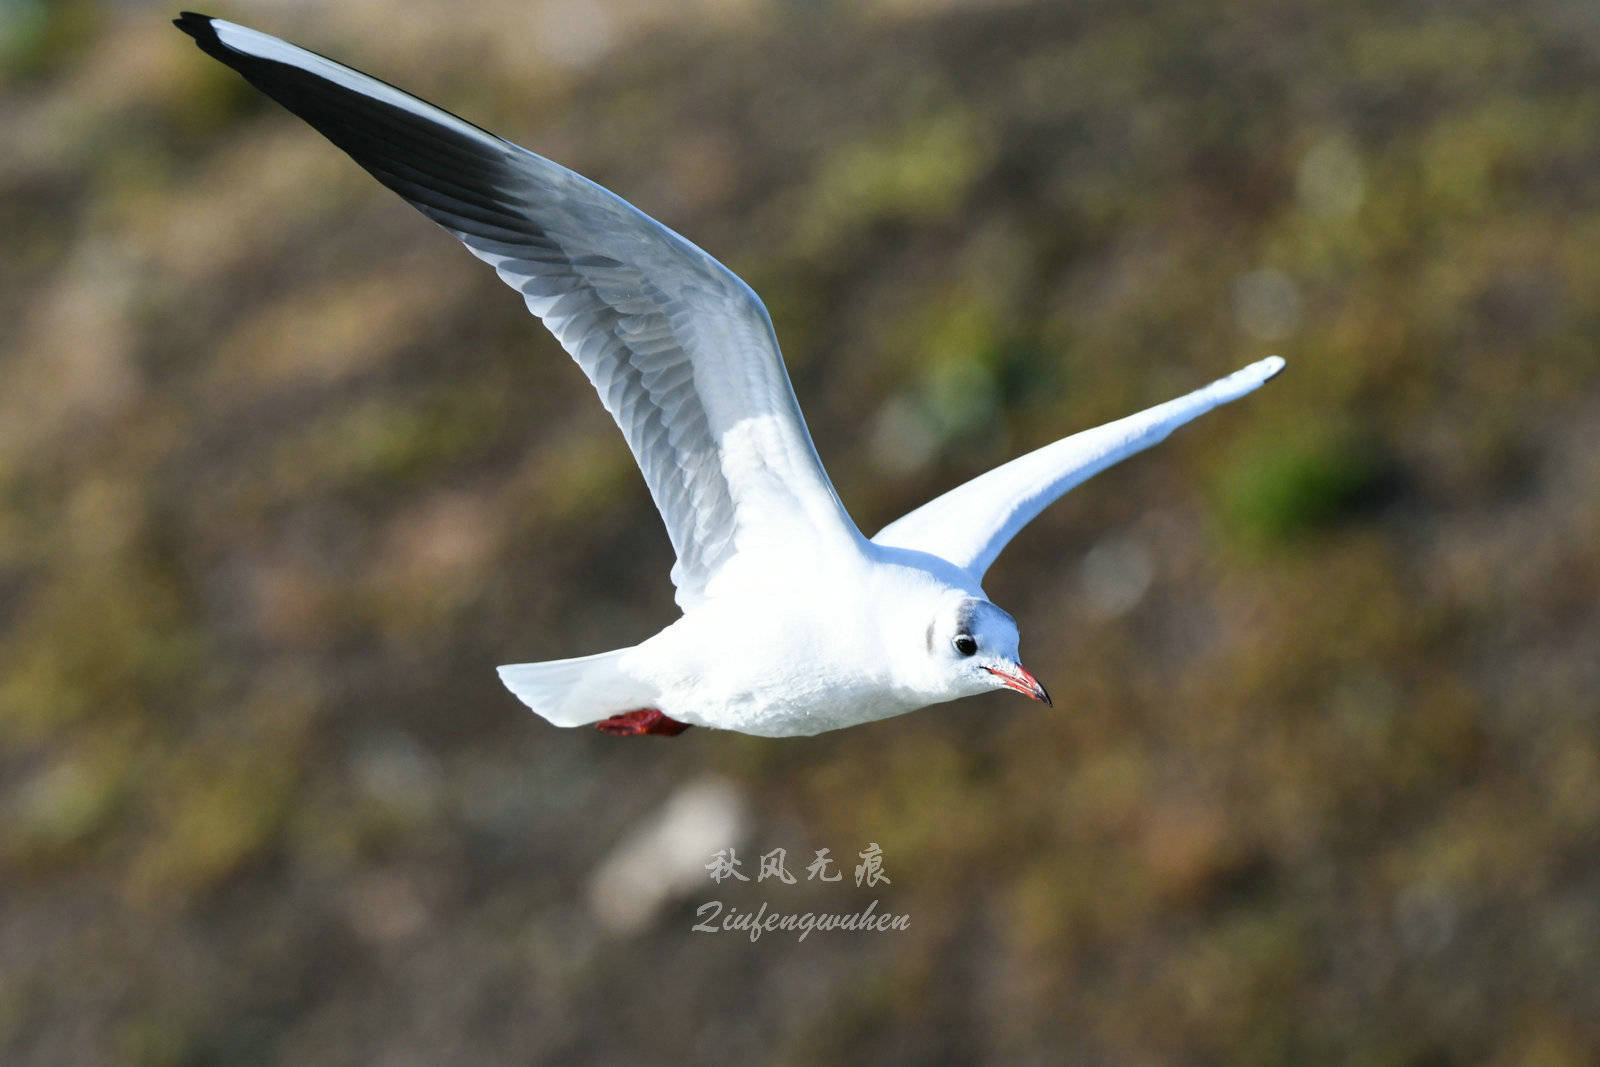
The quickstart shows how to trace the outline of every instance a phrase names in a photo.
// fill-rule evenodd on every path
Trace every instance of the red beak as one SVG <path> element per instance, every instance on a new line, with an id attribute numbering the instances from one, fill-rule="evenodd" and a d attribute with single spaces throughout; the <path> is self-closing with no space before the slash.
<path id="1" fill-rule="evenodd" d="M 1005 686 L 1047 706 L 1053 707 L 1053 703 L 1047 691 L 1032 674 L 1019 664 L 1009 664 L 1002 667 L 983 667 L 983 669 L 1000 679 Z"/>

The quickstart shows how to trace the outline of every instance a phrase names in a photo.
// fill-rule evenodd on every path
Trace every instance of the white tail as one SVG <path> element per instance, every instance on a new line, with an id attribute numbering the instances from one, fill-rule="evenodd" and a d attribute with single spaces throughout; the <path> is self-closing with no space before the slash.
<path id="1" fill-rule="evenodd" d="M 554 725 L 569 727 L 593 723 L 623 712 L 651 707 L 656 694 L 647 686 L 622 671 L 619 662 L 632 648 L 626 648 L 589 656 L 562 660 L 499 666 L 497 671 L 504 684 L 528 707 Z"/>

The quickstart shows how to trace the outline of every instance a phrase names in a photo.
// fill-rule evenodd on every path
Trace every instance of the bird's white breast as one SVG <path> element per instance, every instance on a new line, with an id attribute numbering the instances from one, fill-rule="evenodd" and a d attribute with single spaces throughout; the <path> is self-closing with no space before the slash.
<path id="1" fill-rule="evenodd" d="M 898 617 L 896 597 L 883 595 L 886 578 L 869 560 L 825 574 L 779 575 L 703 603 L 634 651 L 626 667 L 657 687 L 661 711 L 678 721 L 765 736 L 803 736 L 902 714 L 930 703 L 926 695 L 907 689 L 897 662 L 915 642 L 894 640 L 909 624 Z"/>

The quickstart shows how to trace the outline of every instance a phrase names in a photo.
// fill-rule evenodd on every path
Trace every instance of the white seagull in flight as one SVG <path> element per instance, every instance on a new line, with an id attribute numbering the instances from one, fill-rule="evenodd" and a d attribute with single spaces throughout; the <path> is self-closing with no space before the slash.
<path id="1" fill-rule="evenodd" d="M 1282 359 L 1268 357 L 1188 395 L 1040 448 L 961 485 L 865 539 L 848 516 L 820 462 L 790 384 L 768 314 L 750 287 L 705 252 L 591 181 L 377 79 L 253 29 L 186 12 L 174 22 L 202 48 L 314 127 L 380 181 L 491 264 L 578 363 L 625 435 L 678 557 L 671 573 L 682 617 L 639 645 L 587 657 L 499 667 L 502 681 L 528 707 L 559 727 L 592 724 L 611 735 L 678 734 L 692 724 L 771 737 L 817 734 L 1004 687 L 1050 705 L 1045 688 L 1018 662 L 1018 626 L 980 587 L 986 570 L 1020 529 L 1066 491 L 1207 411 L 1251 392 L 1283 369 Z"/>

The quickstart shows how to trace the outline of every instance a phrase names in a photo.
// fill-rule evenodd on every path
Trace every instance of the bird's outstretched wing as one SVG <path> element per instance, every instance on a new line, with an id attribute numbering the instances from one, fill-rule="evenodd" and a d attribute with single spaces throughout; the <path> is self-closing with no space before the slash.
<path id="1" fill-rule="evenodd" d="M 1128 417 L 1067 437 L 1009 462 L 971 480 L 889 524 L 872 539 L 877 544 L 918 550 L 938 556 L 966 570 L 979 582 L 1007 543 L 1028 523 L 1061 495 L 1100 471 L 1165 439 L 1175 428 L 1212 409 L 1255 390 L 1284 367 L 1283 359 L 1273 356 L 1250 365 L 1195 392 Z"/>
<path id="2" fill-rule="evenodd" d="M 715 575 L 735 554 L 802 545 L 839 549 L 862 543 L 823 469 L 802 418 L 765 308 L 746 284 L 706 253 L 603 188 L 551 162 L 370 76 L 265 34 L 207 16 L 184 12 L 175 22 L 205 50 L 314 127 L 376 178 L 464 243 L 514 288 L 587 374 L 633 450 L 678 556 L 672 576 L 685 610 L 702 598 Z"/>

